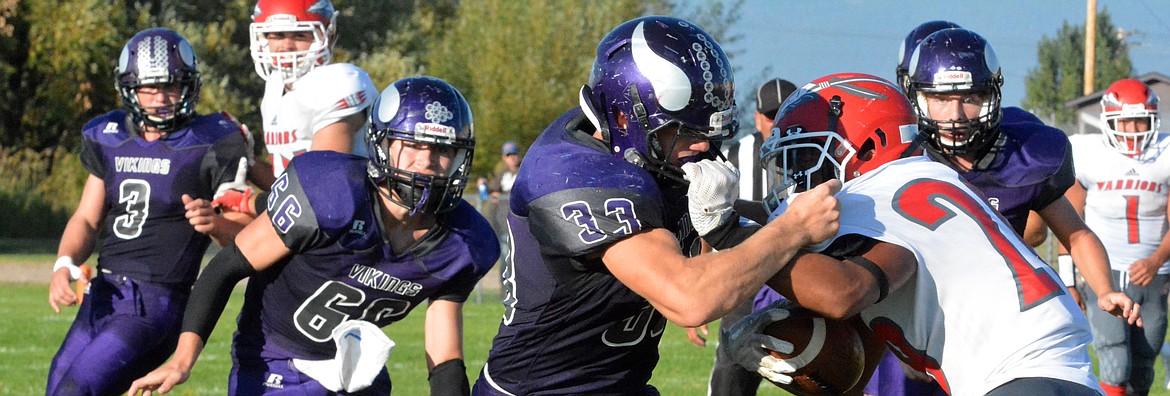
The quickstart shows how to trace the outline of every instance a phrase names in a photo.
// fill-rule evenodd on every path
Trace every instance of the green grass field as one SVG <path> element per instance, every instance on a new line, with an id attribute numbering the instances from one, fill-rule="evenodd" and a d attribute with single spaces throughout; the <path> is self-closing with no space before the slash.
<path id="1" fill-rule="evenodd" d="M 4 283 L 0 288 L 0 395 L 43 394 L 49 365 L 72 321 L 77 309 L 73 307 L 64 309 L 61 314 L 54 314 L 47 304 L 47 287 L 40 284 Z M 700 349 L 689 342 L 681 328 L 670 324 L 661 343 L 662 359 L 652 380 L 664 395 L 701 395 L 706 393 L 706 378 L 709 372 L 714 351 L 713 344 Z M 238 288 L 187 383 L 177 388 L 173 395 L 221 395 L 226 393 L 227 375 L 231 366 L 230 339 L 242 298 L 242 288 Z M 396 395 L 427 395 L 426 367 L 422 344 L 422 323 L 424 306 L 402 321 L 383 329 L 398 344 L 388 363 Z M 502 313 L 502 306 L 486 295 L 483 303 L 468 303 L 465 308 L 465 349 L 469 380 L 474 381 L 482 367 Z M 766 384 L 761 387 L 760 395 L 782 395 L 787 393 Z"/>
<path id="2" fill-rule="evenodd" d="M 47 304 L 47 286 L 40 283 L 1 283 L 0 288 L 0 395 L 43 394 L 49 365 L 77 311 L 75 307 L 65 308 L 61 314 L 54 314 Z M 651 381 L 665 395 L 706 395 L 706 378 L 711 368 L 714 341 L 706 348 L 696 347 L 687 340 L 682 329 L 669 324 L 660 346 L 661 359 Z M 183 395 L 221 395 L 226 393 L 227 375 L 231 366 L 230 339 L 243 295 L 243 287 L 238 287 L 188 382 L 170 394 Z M 387 364 L 394 383 L 394 393 L 398 395 L 423 395 L 428 393 L 423 347 L 422 322 L 425 306 L 402 321 L 383 329 L 398 344 Z M 502 308 L 491 291 L 482 294 L 482 303 L 469 302 L 465 307 L 465 351 L 469 380 L 474 381 L 482 367 L 502 313 Z M 39 252 L 8 252 L 0 252 L 0 270 L 36 271 L 51 268 L 52 256 Z M 1170 395 L 1162 386 L 1165 382 L 1162 365 L 1159 360 L 1152 395 Z M 787 395 L 778 388 L 764 382 L 758 395 Z M 711 333 L 717 334 L 717 326 L 712 324 Z"/>

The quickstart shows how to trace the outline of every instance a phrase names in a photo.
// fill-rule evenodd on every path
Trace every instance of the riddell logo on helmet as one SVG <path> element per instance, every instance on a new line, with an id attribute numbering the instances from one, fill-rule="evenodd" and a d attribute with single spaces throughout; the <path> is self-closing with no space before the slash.
<path id="1" fill-rule="evenodd" d="M 428 140 L 438 142 L 448 142 L 453 141 L 456 137 L 456 132 L 454 128 L 446 125 L 431 123 L 415 123 L 415 130 L 416 138 L 420 140 Z"/>
<path id="2" fill-rule="evenodd" d="M 935 83 L 950 84 L 969 84 L 973 82 L 973 78 L 971 73 L 967 71 L 944 71 L 935 73 L 934 78 Z"/>

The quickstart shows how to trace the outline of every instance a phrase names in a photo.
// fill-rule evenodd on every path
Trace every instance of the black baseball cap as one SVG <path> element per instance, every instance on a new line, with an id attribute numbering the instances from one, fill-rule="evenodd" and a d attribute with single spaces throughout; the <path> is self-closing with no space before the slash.
<path id="1" fill-rule="evenodd" d="M 776 78 L 766 82 L 760 86 L 757 92 L 756 99 L 756 111 L 770 118 L 775 118 L 782 102 L 797 89 L 795 85 L 787 80 Z"/>

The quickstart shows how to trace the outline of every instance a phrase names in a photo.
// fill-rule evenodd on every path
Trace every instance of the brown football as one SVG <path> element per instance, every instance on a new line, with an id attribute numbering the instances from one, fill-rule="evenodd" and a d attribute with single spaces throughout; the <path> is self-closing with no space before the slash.
<path id="1" fill-rule="evenodd" d="M 790 342 L 795 346 L 792 354 L 785 354 L 775 351 L 770 351 L 773 356 L 787 361 L 797 368 L 791 375 L 793 381 L 789 384 L 774 384 L 796 395 L 835 395 L 840 394 L 853 387 L 863 374 L 865 357 L 864 347 L 860 336 L 850 322 L 831 320 L 787 300 L 782 306 L 790 312 L 790 317 L 768 325 L 764 330 L 765 334 Z"/>

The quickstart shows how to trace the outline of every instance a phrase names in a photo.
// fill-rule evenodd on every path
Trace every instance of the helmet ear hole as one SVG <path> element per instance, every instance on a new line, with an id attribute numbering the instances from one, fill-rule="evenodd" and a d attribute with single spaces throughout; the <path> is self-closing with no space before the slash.
<path id="1" fill-rule="evenodd" d="M 856 158 L 862 161 L 867 161 L 871 160 L 875 156 L 876 146 L 873 139 L 871 138 L 866 140 L 858 150 Z"/>

